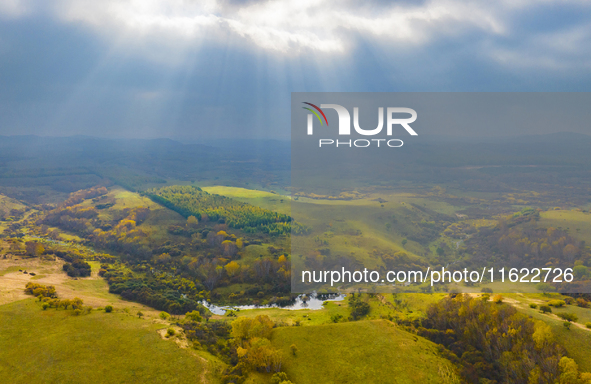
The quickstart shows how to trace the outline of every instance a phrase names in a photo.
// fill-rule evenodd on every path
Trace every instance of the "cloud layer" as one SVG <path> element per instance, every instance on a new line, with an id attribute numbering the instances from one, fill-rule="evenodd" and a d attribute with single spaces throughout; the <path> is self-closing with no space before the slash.
<path id="1" fill-rule="evenodd" d="M 435 0 L 420 2 L 343 1 L 315 0 L 260 1 L 172 0 L 58 0 L 48 4 L 37 0 L 0 0 L 0 13 L 6 17 L 22 17 L 44 11 L 62 22 L 82 24 L 91 28 L 98 34 L 114 41 L 151 47 L 153 42 L 180 47 L 197 44 L 204 40 L 223 42 L 231 39 L 269 51 L 288 55 L 308 53 L 348 54 L 353 48 L 354 36 L 360 35 L 386 46 L 409 47 L 423 46 L 444 38 L 478 34 L 491 45 L 491 58 L 502 64 L 556 66 L 551 60 L 536 60 L 537 56 L 532 50 L 571 55 L 581 49 L 579 43 L 587 44 L 591 31 L 591 21 L 582 21 L 524 29 L 522 23 L 530 23 L 527 18 L 539 13 L 548 18 L 558 5 L 563 11 L 588 15 L 591 6 L 586 1 L 520 1 L 510 0 L 489 2 L 457 0 Z M 502 46 L 502 40 L 516 38 L 517 33 L 527 40 L 527 46 L 512 47 Z"/>
<path id="2" fill-rule="evenodd" d="M 166 136 L 173 137 L 202 135 L 288 137 L 289 101 L 291 91 L 585 91 L 591 88 L 591 7 L 589 1 L 517 0 L 483 1 L 457 0 L 396 1 L 374 0 L 370 2 L 314 0 L 259 1 L 253 0 L 54 0 L 0 0 L 0 125 L 0 135 L 13 132 L 40 133 Z"/>

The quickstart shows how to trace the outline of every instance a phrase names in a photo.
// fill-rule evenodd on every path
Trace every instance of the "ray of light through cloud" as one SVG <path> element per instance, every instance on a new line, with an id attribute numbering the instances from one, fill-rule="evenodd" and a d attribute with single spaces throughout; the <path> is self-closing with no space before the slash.
<path id="1" fill-rule="evenodd" d="M 491 2 L 448 0 L 386 2 L 378 0 L 368 2 L 313 0 L 288 1 L 190 0 L 57 0 L 49 3 L 38 0 L 0 0 L 0 76 L 5 77 L 5 87 L 1 87 L 0 134 L 12 133 L 80 134 L 158 137 L 288 137 L 289 101 L 291 91 L 413 91 L 586 90 L 590 83 L 591 4 L 584 1 L 499 1 Z M 36 88 L 25 79 L 37 79 Z"/>

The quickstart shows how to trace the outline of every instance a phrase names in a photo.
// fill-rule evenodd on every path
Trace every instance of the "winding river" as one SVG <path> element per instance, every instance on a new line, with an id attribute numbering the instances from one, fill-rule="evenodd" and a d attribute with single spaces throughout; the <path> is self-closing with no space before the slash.
<path id="1" fill-rule="evenodd" d="M 254 305 L 224 306 L 217 306 L 211 303 L 204 301 L 202 304 L 211 311 L 214 315 L 224 315 L 229 310 L 245 310 L 252 309 L 275 308 L 287 310 L 302 310 L 300 309 L 318 310 L 323 308 L 323 303 L 327 301 L 341 301 L 345 298 L 345 294 L 333 294 L 328 296 L 324 295 L 323 298 L 318 298 L 316 294 L 313 293 L 309 295 L 299 295 L 296 299 L 294 304 L 286 306 L 279 306 L 275 304 L 271 305 L 258 306 Z"/>

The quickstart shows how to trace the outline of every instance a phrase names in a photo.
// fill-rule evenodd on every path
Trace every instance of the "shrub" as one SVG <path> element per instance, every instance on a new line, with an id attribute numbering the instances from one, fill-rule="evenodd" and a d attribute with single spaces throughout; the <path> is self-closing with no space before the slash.
<path id="1" fill-rule="evenodd" d="M 563 300 L 564 300 L 566 304 L 571 305 L 575 302 L 575 299 L 569 296 L 565 296 Z"/>
<path id="2" fill-rule="evenodd" d="M 498 294 L 493 297 L 493 302 L 497 304 L 501 304 L 502 303 L 504 298 L 503 297 L 502 295 Z"/>
<path id="3" fill-rule="evenodd" d="M 82 314 L 83 312 L 83 310 L 79 308 L 77 308 L 73 310 L 73 314 L 76 316 L 78 316 Z"/>
<path id="4" fill-rule="evenodd" d="M 83 307 L 83 300 L 79 298 L 75 297 L 74 299 L 70 300 L 70 301 L 69 305 L 73 308 L 71 309 L 82 309 Z"/>
<path id="5" fill-rule="evenodd" d="M 30 282 L 26 284 L 25 291 L 26 294 L 29 294 L 39 298 L 45 297 L 52 298 L 57 298 L 57 294 L 54 286 L 46 286 Z"/>
<path id="6" fill-rule="evenodd" d="M 273 375 L 271 380 L 272 384 L 279 384 L 284 382 L 288 380 L 287 374 L 284 372 L 278 372 L 274 374 Z"/>
<path id="7" fill-rule="evenodd" d="M 541 291 L 545 294 L 547 294 L 547 293 L 555 290 L 555 287 L 547 283 L 539 283 L 535 286 L 537 290 Z"/>
<path id="8" fill-rule="evenodd" d="M 591 322 L 588 322 L 584 325 L 586 325 L 586 328 L 591 329 Z"/>
<path id="9" fill-rule="evenodd" d="M 166 334 L 167 337 L 171 337 L 175 335 L 175 333 L 176 333 L 174 329 L 170 328 L 168 328 Z"/>
<path id="10" fill-rule="evenodd" d="M 590 303 L 586 300 L 583 298 L 577 298 L 577 300 L 576 301 L 578 306 L 584 308 L 588 308 L 590 307 Z"/>
<path id="11" fill-rule="evenodd" d="M 578 265 L 573 268 L 573 273 L 575 278 L 580 279 L 588 275 L 589 274 L 589 270 L 586 266 L 582 265 Z"/>
<path id="12" fill-rule="evenodd" d="M 569 322 L 576 322 L 578 319 L 577 315 L 576 315 L 573 313 L 568 313 L 562 312 L 564 313 L 557 313 L 557 316 L 564 320 L 568 321 Z"/>
<path id="13" fill-rule="evenodd" d="M 186 312 L 185 318 L 188 320 L 195 322 L 201 322 L 203 319 L 201 315 L 198 311 L 195 310 L 187 313 Z"/>
<path id="14" fill-rule="evenodd" d="M 109 305 L 106 305 L 104 309 L 106 313 L 111 313 L 113 310 L 114 309 L 113 306 Z"/>
<path id="15" fill-rule="evenodd" d="M 45 310 L 49 308 L 50 307 L 49 303 L 45 302 L 42 304 L 42 309 Z"/>
<path id="16" fill-rule="evenodd" d="M 565 321 L 563 324 L 564 327 L 568 330 L 570 330 L 571 323 L 569 321 Z"/>
<path id="17" fill-rule="evenodd" d="M 565 301 L 561 300 L 552 300 L 548 302 L 548 305 L 551 306 L 558 308 L 563 307 L 566 303 Z"/>
<path id="18" fill-rule="evenodd" d="M 297 346 L 294 344 L 293 343 L 290 347 L 290 349 L 293 355 L 295 356 L 298 350 Z"/>
<path id="19" fill-rule="evenodd" d="M 535 309 L 539 306 L 538 305 L 534 303 L 530 303 L 529 306 L 530 308 Z"/>
<path id="20" fill-rule="evenodd" d="M 541 312 L 544 313 L 551 313 L 552 311 L 550 306 L 546 305 L 541 305 L 540 308 Z"/>
<path id="21" fill-rule="evenodd" d="M 357 320 L 369 314 L 370 310 L 370 305 L 362 300 L 360 295 L 356 296 L 352 294 L 349 298 L 349 305 L 351 312 L 350 320 Z"/>
<path id="22" fill-rule="evenodd" d="M 167 312 L 161 312 L 159 315 L 159 317 L 163 320 L 167 320 L 170 316 Z"/>
<path id="23" fill-rule="evenodd" d="M 81 259 L 77 258 L 73 259 L 71 263 L 67 262 L 63 265 L 63 270 L 71 277 L 86 277 L 91 275 L 91 267 L 88 263 Z"/>

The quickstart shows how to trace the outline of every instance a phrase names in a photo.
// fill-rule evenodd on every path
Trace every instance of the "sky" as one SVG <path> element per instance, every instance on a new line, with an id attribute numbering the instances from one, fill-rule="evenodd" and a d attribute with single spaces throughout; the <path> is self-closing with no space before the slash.
<path id="1" fill-rule="evenodd" d="M 367 1 L 289 0 L 285 1 L 191 0 L 0 0 L 0 135 L 31 134 L 53 136 L 87 135 L 100 137 L 145 138 L 165 137 L 181 140 L 220 139 L 290 139 L 290 92 L 586 92 L 591 90 L 591 1 L 511 0 L 487 1 L 451 0 L 415 1 Z M 483 136 L 476 128 L 468 134 Z"/>

